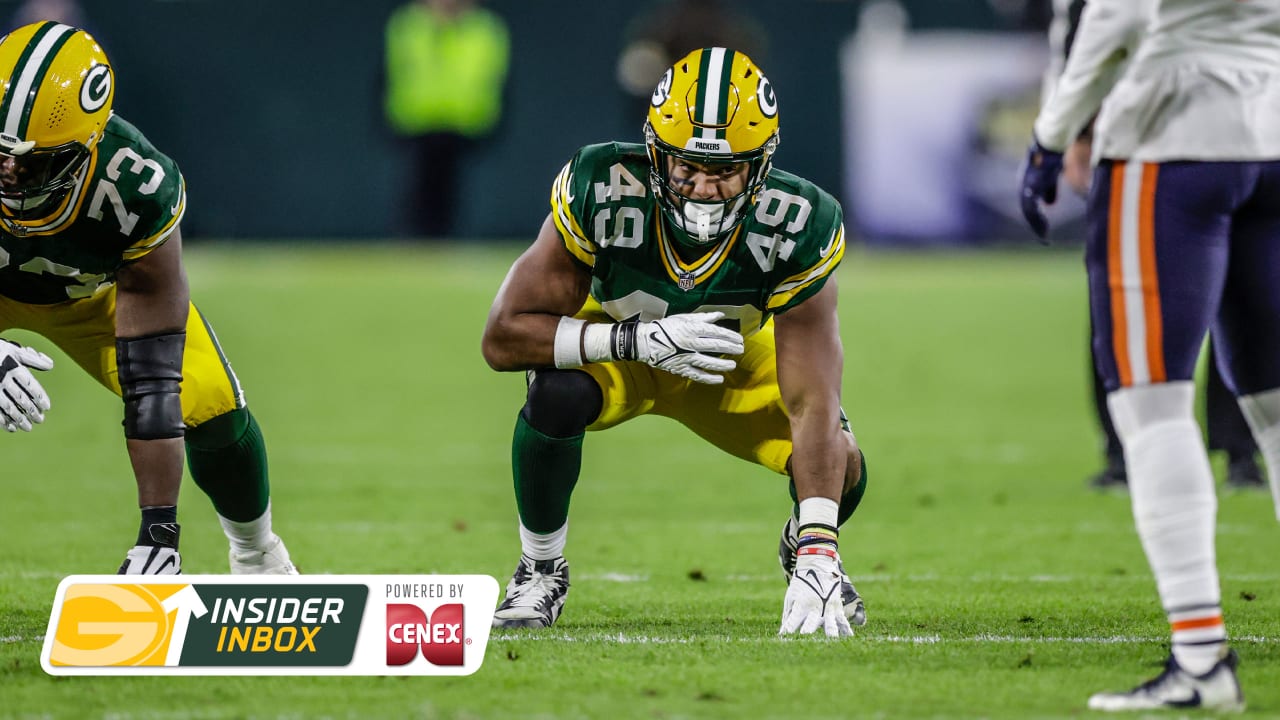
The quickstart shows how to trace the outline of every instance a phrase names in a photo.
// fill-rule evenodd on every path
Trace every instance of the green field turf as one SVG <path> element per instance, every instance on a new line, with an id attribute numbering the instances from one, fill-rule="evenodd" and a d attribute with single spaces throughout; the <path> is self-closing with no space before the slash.
<path id="1" fill-rule="evenodd" d="M 869 623 L 848 641 L 775 638 L 784 587 L 776 561 L 777 534 L 790 507 L 784 479 L 709 447 L 669 420 L 645 418 L 588 439 L 567 551 L 575 581 L 561 622 L 551 631 L 494 639 L 478 674 L 460 678 L 49 678 L 37 660 L 53 594 L 63 575 L 114 571 L 137 530 L 133 484 L 121 438 L 119 402 L 54 352 L 60 366 L 42 377 L 55 404 L 46 424 L 30 435 L 5 436 L 0 529 L 0 716 L 142 718 L 433 718 L 1080 717 L 1090 692 L 1125 688 L 1154 674 L 1167 652 L 1167 631 L 1124 496 L 1091 494 L 1083 481 L 1100 463 L 1087 397 L 1086 302 L 1078 253 L 1031 251 L 1014 254 L 902 255 L 852 252 L 839 273 L 846 360 L 844 403 L 873 472 L 867 498 L 840 538 L 845 563 L 868 604 Z M 490 300 L 518 248 L 198 246 L 187 251 L 194 298 L 220 334 L 270 444 L 276 525 L 305 573 L 485 573 L 505 584 L 519 551 L 509 469 L 509 440 L 523 388 L 522 375 L 492 373 L 480 357 L 479 340 Z M 1280 531 L 1267 495 L 1221 494 L 1218 555 L 1229 630 L 1235 639 L 1251 717 L 1280 716 Z M 188 482 L 182 506 L 184 569 L 190 573 L 225 573 L 226 547 L 206 499 Z M 12 334 L 49 351 L 42 338 Z"/>

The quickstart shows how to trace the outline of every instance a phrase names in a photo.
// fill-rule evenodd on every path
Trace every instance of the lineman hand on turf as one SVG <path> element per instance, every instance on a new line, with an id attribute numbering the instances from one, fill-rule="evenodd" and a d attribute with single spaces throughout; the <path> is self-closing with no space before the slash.
<path id="1" fill-rule="evenodd" d="M 1022 213 L 1034 232 L 1043 244 L 1047 244 L 1048 221 L 1041 204 L 1052 205 L 1056 200 L 1058 180 L 1063 168 L 1063 153 L 1044 148 L 1033 136 L 1022 170 L 1020 197 Z"/>
<path id="2" fill-rule="evenodd" d="M 851 636 L 853 632 L 844 612 L 841 590 L 842 577 L 840 572 L 838 555 L 833 551 L 831 555 L 819 554 L 801 554 L 797 559 L 796 569 L 785 595 L 780 635 L 795 633 L 811 634 L 821 628 L 829 638 Z"/>
<path id="3" fill-rule="evenodd" d="M 53 360 L 41 352 L 0 338 L 0 426 L 9 432 L 32 430 L 33 423 L 43 423 L 44 412 L 52 407 L 48 396 L 29 369 L 46 370 L 53 369 Z"/>
<path id="4" fill-rule="evenodd" d="M 620 358 L 640 361 L 670 373 L 705 384 L 722 384 L 724 379 L 722 374 L 734 370 L 737 361 L 715 356 L 722 354 L 740 355 L 744 351 L 743 338 L 739 333 L 713 324 L 725 316 L 720 312 L 704 312 L 673 315 L 653 322 L 640 322 L 636 324 L 635 341 L 631 357 Z"/>

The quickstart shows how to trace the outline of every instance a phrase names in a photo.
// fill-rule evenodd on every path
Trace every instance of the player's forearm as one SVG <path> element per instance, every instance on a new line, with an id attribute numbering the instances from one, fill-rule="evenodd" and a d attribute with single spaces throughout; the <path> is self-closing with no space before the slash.
<path id="1" fill-rule="evenodd" d="M 482 354 L 491 368 L 498 371 L 517 371 L 554 366 L 554 346 L 557 329 L 563 316 L 544 313 L 520 313 L 505 317 L 491 318 L 482 340 Z"/>
<path id="2" fill-rule="evenodd" d="M 127 448 L 137 484 L 139 507 L 177 505 L 183 470 L 184 448 L 182 437 L 163 439 L 127 439 Z"/>
<path id="3" fill-rule="evenodd" d="M 175 505 L 178 498 L 183 466 L 185 429 L 181 404 L 181 386 L 185 348 L 185 330 L 190 306 L 188 284 L 181 264 L 180 241 L 176 236 L 142 259 L 122 269 L 119 275 L 116 293 L 116 362 L 124 409 L 124 431 L 138 489 L 140 507 Z"/>
<path id="4" fill-rule="evenodd" d="M 798 499 L 802 500 L 809 497 L 823 497 L 839 501 L 844 481 L 848 456 L 847 443 L 842 436 L 839 421 L 839 411 L 837 407 L 833 412 L 820 412 L 806 411 L 793 415 L 791 421 L 793 448 L 791 463 L 792 476 L 796 487 Z"/>

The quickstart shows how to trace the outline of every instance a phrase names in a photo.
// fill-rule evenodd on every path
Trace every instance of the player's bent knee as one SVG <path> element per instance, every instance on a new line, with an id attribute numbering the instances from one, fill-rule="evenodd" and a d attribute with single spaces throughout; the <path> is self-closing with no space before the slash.
<path id="1" fill-rule="evenodd" d="M 1122 388 L 1109 394 L 1107 399 L 1112 421 L 1121 440 L 1134 437 L 1151 426 L 1172 421 L 1193 420 L 1194 384 L 1188 380 L 1142 386 Z"/>
<path id="2" fill-rule="evenodd" d="M 856 487 L 863 477 L 863 454 L 850 434 L 849 450 L 846 465 L 846 469 L 843 489 L 843 493 L 847 493 Z"/>
<path id="3" fill-rule="evenodd" d="M 550 437 L 570 437 L 582 434 L 588 425 L 599 416 L 602 406 L 602 393 L 598 384 L 589 374 L 578 370 L 543 369 L 530 373 L 526 404 L 522 410 L 525 419 L 533 428 Z"/>

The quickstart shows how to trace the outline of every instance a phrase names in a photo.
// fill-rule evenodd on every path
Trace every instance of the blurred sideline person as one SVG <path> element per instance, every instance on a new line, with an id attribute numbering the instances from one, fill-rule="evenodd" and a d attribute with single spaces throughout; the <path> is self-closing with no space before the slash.
<path id="1" fill-rule="evenodd" d="M 177 505 L 185 451 L 193 480 L 211 499 L 230 543 L 230 571 L 249 574 L 296 574 L 285 546 L 272 530 L 266 454 L 262 436 L 211 328 L 189 300 L 178 224 L 186 208 L 185 182 L 175 163 L 155 149 L 135 127 L 113 114 L 114 72 L 101 48 L 87 32 L 55 22 L 41 22 L 17 29 L 0 41 L 0 74 L 4 79 L 0 113 L 0 330 L 25 329 L 49 338 L 101 384 L 123 397 L 126 445 L 136 479 L 142 519 L 137 539 L 120 568 L 121 574 L 177 574 L 181 569 Z M 29 370 L 51 370 L 53 360 L 36 350 L 0 340 L 0 422 L 7 431 L 30 431 L 50 407 L 49 398 Z"/>
<path id="2" fill-rule="evenodd" d="M 404 206 L 408 214 L 405 232 L 412 237 L 446 238 L 454 234 L 460 202 L 464 159 L 475 142 L 493 131 L 501 116 L 503 88 L 508 70 L 509 42 L 506 25 L 498 15 L 481 7 L 473 0 L 411 0 L 393 12 L 385 28 L 385 78 L 384 113 L 389 126 L 408 144 L 413 174 Z"/>
<path id="3" fill-rule="evenodd" d="M 617 59 L 616 75 L 619 86 L 630 99 L 625 105 L 628 123 L 633 122 L 634 113 L 642 115 L 647 112 L 648 103 L 654 84 L 675 61 L 698 49 L 706 47 L 730 47 L 760 62 L 766 62 L 767 35 L 762 24 L 735 4 L 724 0 L 665 0 L 653 3 L 629 22 L 625 32 L 626 40 Z"/>
<path id="4" fill-rule="evenodd" d="M 25 0 L 20 3 L 9 18 L 9 22 L 5 29 L 7 31 L 40 21 L 53 21 L 79 28 L 87 27 L 87 18 L 81 3 L 76 0 Z"/>
<path id="5" fill-rule="evenodd" d="M 551 188 L 551 210 L 532 246 L 514 263 L 492 306 L 483 338 L 483 355 L 496 371 L 528 370 L 527 401 L 518 415 L 513 443 L 513 466 L 522 554 L 494 620 L 495 627 L 547 627 L 557 621 L 570 581 L 564 553 L 570 495 L 578 479 L 585 430 L 606 430 L 645 413 L 670 417 L 728 453 L 792 477 L 793 511 L 784 526 L 778 554 L 788 582 L 780 631 L 846 636 L 866 620 L 862 602 L 840 563 L 837 529 L 857 508 L 867 485 L 865 463 L 840 406 L 843 353 L 838 331 L 836 270 L 846 250 L 841 208 L 834 197 L 802 178 L 771 167 L 778 141 L 779 105 L 769 80 L 745 54 L 714 46 L 696 50 L 667 69 L 652 93 L 642 144 L 615 142 L 582 147 L 562 170 Z"/>
<path id="6" fill-rule="evenodd" d="M 1226 387 L 1217 364 L 1217 356 L 1211 340 L 1208 344 L 1208 360 L 1205 366 L 1205 412 L 1208 449 L 1227 453 L 1227 486 L 1233 489 L 1264 489 L 1266 485 L 1255 458 L 1257 451 L 1251 432 L 1234 397 Z M 1105 381 L 1099 372 L 1095 344 L 1089 342 L 1093 407 L 1103 439 L 1104 468 L 1088 479 L 1091 488 L 1102 491 L 1112 490 L 1127 491 L 1128 485 L 1122 445 L 1107 410 Z M 1056 62 L 1051 63 L 1050 73 L 1060 73 L 1075 36 L 1086 0 L 1056 0 L 1050 36 Z M 1092 119 L 1064 153 L 1062 178 L 1079 195 L 1087 198 L 1091 181 Z M 1111 25 L 1126 37 L 1125 55 L 1130 58 L 1154 13 L 1154 0 L 1134 0 L 1129 22 Z M 1047 80 L 1046 99 L 1056 78 L 1055 74 Z"/>
<path id="7" fill-rule="evenodd" d="M 1125 452 L 1135 523 L 1172 630 L 1172 652 L 1161 675 L 1126 692 L 1095 694 L 1090 709 L 1115 710 L 1200 707 L 1219 710 L 1241 710 L 1245 702 L 1236 676 L 1237 654 L 1228 648 L 1215 555 L 1216 496 L 1206 450 L 1193 411 L 1193 372 L 1207 332 L 1213 334 L 1226 382 L 1236 395 L 1264 457 L 1280 515 L 1280 167 L 1280 0 L 1158 0 L 1152 21 L 1126 69 L 1119 71 L 1129 45 L 1115 27 L 1128 23 L 1135 4 L 1128 0 L 1089 0 L 1064 75 L 1036 121 L 1022 186 L 1023 211 L 1036 234 L 1043 237 L 1048 226 L 1039 203 L 1054 201 L 1063 152 L 1095 113 L 1094 155 L 1096 164 L 1089 205 L 1090 229 L 1086 253 L 1094 333 L 1111 414 Z"/>

